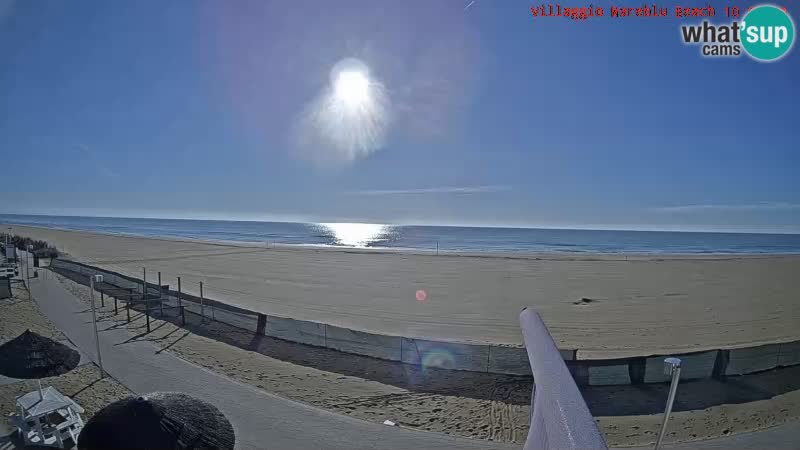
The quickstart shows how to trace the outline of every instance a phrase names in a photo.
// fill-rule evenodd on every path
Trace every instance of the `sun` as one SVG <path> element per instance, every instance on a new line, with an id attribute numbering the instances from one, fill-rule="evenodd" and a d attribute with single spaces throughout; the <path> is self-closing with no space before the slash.
<path id="1" fill-rule="evenodd" d="M 337 99 L 352 107 L 363 105 L 369 101 L 370 82 L 367 76 L 364 72 L 357 70 L 345 70 L 339 72 L 334 83 L 334 94 Z"/>
<path id="2" fill-rule="evenodd" d="M 367 64 L 355 58 L 347 58 L 337 62 L 330 70 L 328 81 L 318 95 L 307 105 L 296 130 L 298 147 L 317 162 L 323 164 L 344 162 L 348 163 L 368 155 L 384 147 L 388 127 L 390 122 L 390 103 L 387 91 L 380 79 L 374 75 Z"/>

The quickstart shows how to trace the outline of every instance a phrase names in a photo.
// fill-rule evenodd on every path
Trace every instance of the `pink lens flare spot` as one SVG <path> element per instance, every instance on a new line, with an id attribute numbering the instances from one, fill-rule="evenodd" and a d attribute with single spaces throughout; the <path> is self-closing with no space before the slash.
<path id="1" fill-rule="evenodd" d="M 422 302 L 426 301 L 427 297 L 427 294 L 425 290 L 417 290 L 415 295 L 418 302 Z"/>

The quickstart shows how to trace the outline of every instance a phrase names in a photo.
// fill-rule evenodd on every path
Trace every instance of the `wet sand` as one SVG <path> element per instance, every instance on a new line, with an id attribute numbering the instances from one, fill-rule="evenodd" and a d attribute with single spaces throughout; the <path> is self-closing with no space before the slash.
<path id="1" fill-rule="evenodd" d="M 524 306 L 539 310 L 561 349 L 579 349 L 581 358 L 672 353 L 800 340 L 800 310 L 795 305 L 800 286 L 800 256 L 592 256 L 572 257 L 548 255 L 524 257 L 372 251 L 197 242 L 118 236 L 14 226 L 13 233 L 48 241 L 78 260 L 139 278 L 145 265 L 151 282 L 159 270 L 164 282 L 174 286 L 180 275 L 184 291 L 198 296 L 201 280 L 207 297 L 267 314 L 321 322 L 371 332 L 459 342 L 522 344 L 516 316 Z"/>

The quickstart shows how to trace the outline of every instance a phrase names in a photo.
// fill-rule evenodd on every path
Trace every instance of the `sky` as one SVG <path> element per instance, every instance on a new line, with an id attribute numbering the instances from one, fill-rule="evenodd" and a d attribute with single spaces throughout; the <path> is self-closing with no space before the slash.
<path id="1" fill-rule="evenodd" d="M 137 1 L 133 2 L 0 0 L 0 156 L 4 164 L 0 213 L 302 221 L 486 225 L 548 227 L 800 232 L 800 132 L 797 120 L 800 72 L 797 47 L 780 62 L 765 64 L 747 58 L 703 59 L 699 48 L 681 43 L 679 25 L 700 20 L 661 18 L 592 19 L 532 18 L 529 9 L 542 3 L 514 0 L 328 1 Z M 343 116 L 337 108 L 337 78 L 342 65 L 357 64 L 369 78 L 369 103 Z M 726 22 L 719 4 L 714 22 Z M 617 6 L 640 6 L 621 0 Z"/>

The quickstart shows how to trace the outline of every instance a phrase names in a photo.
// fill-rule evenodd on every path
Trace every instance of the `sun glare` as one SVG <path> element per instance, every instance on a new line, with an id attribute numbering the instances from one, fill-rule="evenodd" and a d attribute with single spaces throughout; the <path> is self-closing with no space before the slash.
<path id="1" fill-rule="evenodd" d="M 383 85 L 371 74 L 368 66 L 360 60 L 353 58 L 347 58 L 334 65 L 329 74 L 329 85 L 308 106 L 301 121 L 298 136 L 300 145 L 312 158 L 321 162 L 349 162 L 362 158 L 383 147 L 389 122 L 389 100 Z"/>
<path id="2" fill-rule="evenodd" d="M 365 74 L 359 71 L 343 71 L 338 74 L 335 83 L 334 90 L 336 98 L 344 102 L 350 106 L 356 107 L 361 105 L 369 100 L 369 80 Z"/>
<path id="3" fill-rule="evenodd" d="M 337 245 L 341 245 L 355 247 L 366 247 L 373 243 L 380 241 L 383 239 L 388 229 L 387 225 L 377 224 L 353 223 L 325 223 L 320 225 L 326 228 L 328 232 L 332 234 L 335 240 Z"/>

